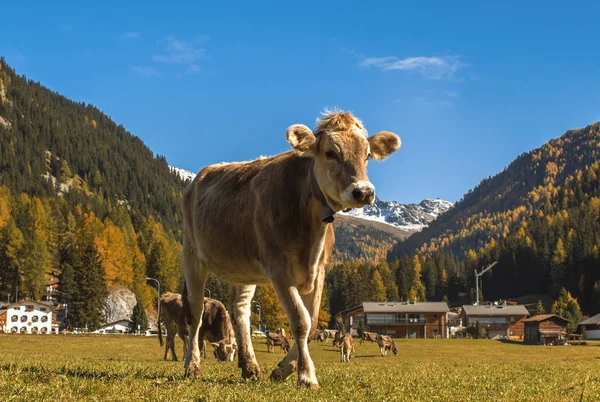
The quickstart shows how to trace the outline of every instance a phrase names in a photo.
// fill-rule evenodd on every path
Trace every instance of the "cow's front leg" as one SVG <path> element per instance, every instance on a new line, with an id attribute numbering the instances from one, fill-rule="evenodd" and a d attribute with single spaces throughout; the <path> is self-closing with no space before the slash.
<path id="1" fill-rule="evenodd" d="M 318 382 L 316 378 L 314 365 L 308 350 L 308 341 L 311 330 L 312 317 L 299 292 L 293 281 L 286 276 L 282 276 L 273 281 L 283 307 L 288 317 L 290 328 L 295 339 L 295 343 L 277 369 L 272 372 L 271 378 L 277 380 L 285 380 L 297 367 L 298 373 L 298 378 L 297 382 L 298 386 L 313 388 L 318 387 Z M 313 294 L 304 296 L 306 297 L 313 296 Z M 320 296 L 317 301 L 320 303 Z"/>
<path id="2" fill-rule="evenodd" d="M 251 338 L 250 317 L 251 310 L 250 308 L 252 299 L 256 289 L 256 285 L 247 285 L 239 286 L 232 287 L 230 298 L 232 308 L 234 329 L 238 347 L 238 365 L 242 370 L 242 377 L 245 379 L 260 379 L 260 370 L 254 352 Z"/>

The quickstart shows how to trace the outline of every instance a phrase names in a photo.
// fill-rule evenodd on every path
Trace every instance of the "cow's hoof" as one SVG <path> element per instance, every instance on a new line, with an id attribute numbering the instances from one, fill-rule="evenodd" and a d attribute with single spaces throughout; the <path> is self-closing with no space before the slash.
<path id="1" fill-rule="evenodd" d="M 319 388 L 319 385 L 316 379 L 303 378 L 299 378 L 297 384 L 299 388 L 315 389 Z"/>
<path id="2" fill-rule="evenodd" d="M 193 379 L 201 378 L 202 376 L 202 370 L 200 366 L 201 365 L 193 365 L 195 366 L 190 365 L 186 370 L 185 373 L 185 377 Z"/>
<path id="3" fill-rule="evenodd" d="M 244 380 L 255 381 L 259 380 L 261 376 L 260 369 L 256 366 L 248 366 L 242 368 L 242 377 Z"/>

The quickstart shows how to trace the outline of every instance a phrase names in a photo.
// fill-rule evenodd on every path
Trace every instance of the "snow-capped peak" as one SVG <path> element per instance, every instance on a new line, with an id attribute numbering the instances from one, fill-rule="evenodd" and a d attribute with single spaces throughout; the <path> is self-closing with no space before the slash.
<path id="1" fill-rule="evenodd" d="M 441 214 L 445 212 L 453 206 L 451 202 L 439 199 L 427 198 L 417 204 L 402 204 L 392 201 L 384 201 L 377 199 L 373 205 L 369 205 L 359 209 L 355 209 L 343 214 L 359 218 L 385 223 L 399 228 L 415 230 L 420 230 L 427 226 Z"/>
<path id="2" fill-rule="evenodd" d="M 177 174 L 182 180 L 186 181 L 190 181 L 194 179 L 196 175 L 196 174 L 188 170 L 171 166 L 169 166 L 172 172 Z"/>

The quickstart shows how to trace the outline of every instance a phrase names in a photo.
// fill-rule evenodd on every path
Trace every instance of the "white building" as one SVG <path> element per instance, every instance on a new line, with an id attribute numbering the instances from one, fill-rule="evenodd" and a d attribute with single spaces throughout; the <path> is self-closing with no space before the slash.
<path id="1" fill-rule="evenodd" d="M 0 313 L 0 327 L 3 332 L 34 334 L 47 334 L 52 333 L 52 321 L 54 307 L 52 303 L 29 300 L 24 300 L 19 302 L 4 306 Z"/>
<path id="2" fill-rule="evenodd" d="M 129 326 L 132 320 L 125 319 L 117 321 L 110 323 L 108 323 L 97 329 L 94 333 L 105 334 L 124 334 L 129 332 Z"/>

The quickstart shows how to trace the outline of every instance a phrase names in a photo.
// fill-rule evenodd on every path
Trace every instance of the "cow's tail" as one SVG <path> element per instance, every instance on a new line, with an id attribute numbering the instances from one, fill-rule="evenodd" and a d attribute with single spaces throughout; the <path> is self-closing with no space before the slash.
<path id="1" fill-rule="evenodd" d="M 157 314 L 157 318 L 158 336 L 159 342 L 161 347 L 164 345 L 162 333 L 161 320 L 161 313 Z M 160 298 L 160 295 L 159 296 Z"/>

